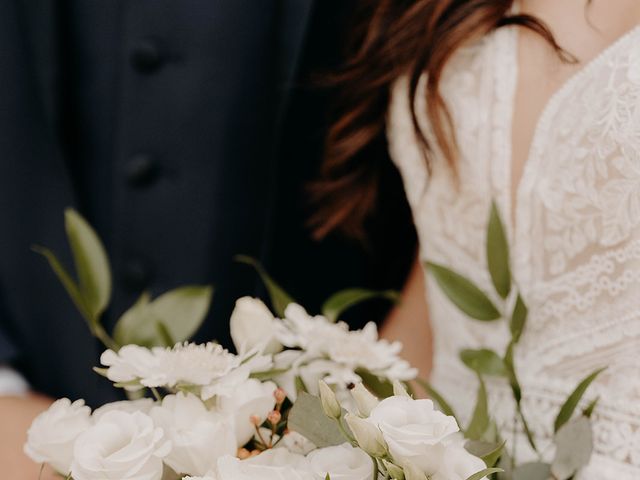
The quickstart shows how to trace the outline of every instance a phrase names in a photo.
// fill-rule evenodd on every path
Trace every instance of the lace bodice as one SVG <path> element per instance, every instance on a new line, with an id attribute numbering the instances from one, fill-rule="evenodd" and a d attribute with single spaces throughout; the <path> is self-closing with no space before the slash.
<path id="1" fill-rule="evenodd" d="M 460 152 L 458 188 L 443 160 L 436 157 L 429 175 L 412 128 L 405 79 L 396 82 L 389 111 L 388 132 L 391 155 L 401 171 L 419 235 L 423 259 L 449 266 L 473 280 L 487 292 L 492 290 L 485 259 L 485 233 L 491 200 L 495 199 L 508 226 L 514 278 L 530 309 L 528 325 L 517 352 L 516 363 L 526 399 L 524 408 L 540 445 L 548 444 L 554 419 L 564 399 L 581 379 L 600 366 L 609 367 L 589 392 L 588 398 L 601 397 L 594 420 L 595 450 L 591 465 L 580 474 L 580 480 L 640 479 L 640 26 L 626 35 L 581 70 L 552 97 L 539 120 L 523 176 L 516 190 L 515 205 L 511 205 L 511 124 L 517 80 L 517 28 L 502 29 L 457 53 L 446 70 L 441 89 L 452 114 Z M 505 323 L 483 323 L 466 318 L 445 298 L 431 277 L 427 274 L 427 292 L 435 338 L 433 381 L 463 414 L 472 412 L 476 383 L 458 359 L 458 350 L 487 346 L 503 353 L 510 337 Z M 507 431 L 513 429 L 513 406 L 508 388 L 497 380 L 492 387 L 492 409 Z M 532 456 L 522 435 L 516 435 L 520 460 Z M 417 113 L 424 112 L 424 96 L 418 95 Z M 545 457 L 552 457 L 554 451 L 546 450 Z M 420 117 L 428 136 L 428 124 Z"/>

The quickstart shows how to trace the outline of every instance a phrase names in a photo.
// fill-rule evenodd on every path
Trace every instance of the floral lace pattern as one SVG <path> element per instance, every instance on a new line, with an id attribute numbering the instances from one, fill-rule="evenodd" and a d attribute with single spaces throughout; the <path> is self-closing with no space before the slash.
<path id="1" fill-rule="evenodd" d="M 495 198 L 507 223 L 514 277 L 530 309 L 530 319 L 516 359 L 526 399 L 524 407 L 539 443 L 544 446 L 552 434 L 553 419 L 567 395 L 578 381 L 596 368 L 609 367 L 591 389 L 589 397 L 601 396 L 595 419 L 595 451 L 591 465 L 580 474 L 580 480 L 640 479 L 640 26 L 616 42 L 576 74 L 550 99 L 538 123 L 521 182 L 516 190 L 515 205 L 511 205 L 511 125 L 517 80 L 517 29 L 502 29 L 457 53 L 445 73 L 442 90 L 453 117 L 460 152 L 458 185 L 437 155 L 429 178 L 411 123 L 405 78 L 396 82 L 389 111 L 388 132 L 391 154 L 402 174 L 420 238 L 422 257 L 458 270 L 488 291 L 492 291 L 485 261 L 484 234 L 491 200 Z M 473 385 L 473 378 L 457 359 L 459 349 L 486 346 L 503 352 L 509 338 L 506 325 L 475 322 L 459 314 L 428 276 L 427 291 L 435 337 L 434 381 L 462 412 L 471 412 L 475 394 L 461 385 Z M 516 431 L 511 395 L 505 385 L 493 389 L 492 408 L 507 431 Z M 522 458 L 531 455 L 523 435 L 516 432 L 516 447 Z M 424 100 L 417 98 L 417 113 L 424 111 Z M 420 119 L 427 135 L 431 134 L 425 119 Z"/>

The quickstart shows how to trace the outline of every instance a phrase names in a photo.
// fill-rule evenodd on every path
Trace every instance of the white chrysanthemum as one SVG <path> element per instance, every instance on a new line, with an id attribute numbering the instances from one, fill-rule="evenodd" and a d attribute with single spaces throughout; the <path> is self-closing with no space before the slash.
<path id="1" fill-rule="evenodd" d="M 229 352 L 221 346 L 213 343 L 201 344 L 183 343 L 170 348 L 157 348 L 150 349 L 134 345 L 128 345 L 121 348 L 117 353 L 111 350 L 105 351 L 101 357 L 102 364 L 108 367 L 106 375 L 112 381 L 124 384 L 126 389 L 135 390 L 141 386 L 154 387 L 198 386 L 207 388 L 221 380 L 238 382 L 247 378 L 251 372 L 251 365 L 234 376 L 234 371 L 243 363 L 241 358 Z"/>
<path id="2" fill-rule="evenodd" d="M 174 386 L 179 384 L 204 386 L 209 385 L 215 381 L 228 375 L 232 370 L 240 365 L 241 358 L 229 352 L 220 345 L 213 343 L 201 344 L 185 343 L 176 345 L 163 356 L 161 366 L 166 373 L 166 380 L 165 385 Z"/>
<path id="3" fill-rule="evenodd" d="M 124 345 L 117 353 L 112 350 L 106 350 L 101 356 L 100 360 L 102 364 L 107 367 L 107 376 L 112 382 L 124 384 L 128 384 L 125 388 L 129 390 L 136 390 L 140 389 L 139 383 L 148 386 L 161 386 L 165 375 L 162 371 L 161 363 L 165 350 L 161 348 L 150 349 L 135 345 Z"/>
<path id="4" fill-rule="evenodd" d="M 294 348 L 300 348 L 311 355 L 321 355 L 325 353 L 327 344 L 333 341 L 337 341 L 347 333 L 348 327 L 343 323 L 332 323 L 322 316 L 310 316 L 303 307 L 297 304 L 291 304 L 286 308 L 284 319 L 278 324 L 276 324 L 276 336 L 281 343 L 287 347 Z"/>
<path id="5" fill-rule="evenodd" d="M 328 355 L 330 359 L 354 370 L 361 368 L 365 369 L 377 375 L 383 376 L 391 380 L 411 380 L 417 376 L 417 370 L 411 367 L 408 362 L 400 359 L 399 355 L 403 345 L 399 342 L 391 342 L 379 338 L 375 323 L 370 322 L 361 330 L 347 332 L 340 342 L 333 342 L 328 345 Z"/>

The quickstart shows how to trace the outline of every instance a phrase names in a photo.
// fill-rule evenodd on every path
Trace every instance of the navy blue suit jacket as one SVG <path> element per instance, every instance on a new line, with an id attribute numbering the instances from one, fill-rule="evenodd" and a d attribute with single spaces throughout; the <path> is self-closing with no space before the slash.
<path id="1" fill-rule="evenodd" d="M 63 208 L 74 205 L 92 222 L 105 242 L 111 258 L 115 284 L 112 306 L 103 319 L 108 329 L 145 288 L 156 294 L 186 283 L 215 284 L 214 308 L 196 339 L 229 342 L 228 319 L 235 297 L 263 293 L 252 270 L 233 263 L 233 256 L 241 252 L 262 259 L 293 295 L 314 309 L 333 290 L 347 286 L 398 287 L 413 250 L 409 239 L 403 255 L 375 268 L 359 247 L 337 240 L 314 244 L 305 230 L 304 183 L 313 177 L 320 155 L 325 118 L 325 97 L 299 85 L 305 73 L 330 64 L 337 49 L 335 27 L 345 2 L 301 0 L 29 0 L 0 1 L 0 274 L 0 363 L 11 362 L 39 390 L 54 396 L 85 397 L 91 405 L 116 398 L 118 393 L 91 371 L 101 351 L 44 261 L 29 249 L 32 244 L 47 245 L 70 264 L 63 231 Z"/>

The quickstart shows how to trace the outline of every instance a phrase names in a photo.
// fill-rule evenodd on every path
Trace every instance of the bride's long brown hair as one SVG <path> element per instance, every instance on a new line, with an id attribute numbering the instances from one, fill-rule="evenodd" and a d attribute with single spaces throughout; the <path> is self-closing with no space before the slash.
<path id="1" fill-rule="evenodd" d="M 427 116 L 434 134 L 434 140 L 450 166 L 455 170 L 457 150 L 449 113 L 439 90 L 443 70 L 451 57 L 461 46 L 494 30 L 509 25 L 516 25 L 532 30 L 548 41 L 561 56 L 567 56 L 554 39 L 549 29 L 537 19 L 528 15 L 510 15 L 514 0 L 364 0 L 357 15 L 363 22 L 354 28 L 353 44 L 342 69 L 331 76 L 331 82 L 338 90 L 337 112 L 328 134 L 324 159 L 319 180 L 310 187 L 317 210 L 310 222 L 317 238 L 339 228 L 351 236 L 360 237 L 364 235 L 363 224 L 375 205 L 382 162 L 388 161 L 385 151 L 385 120 L 391 84 L 400 76 L 407 75 L 410 83 L 409 93 L 414 125 L 425 154 L 425 161 L 429 167 L 429 154 L 433 147 L 418 127 L 414 106 L 418 82 L 423 74 L 427 73 Z"/>

